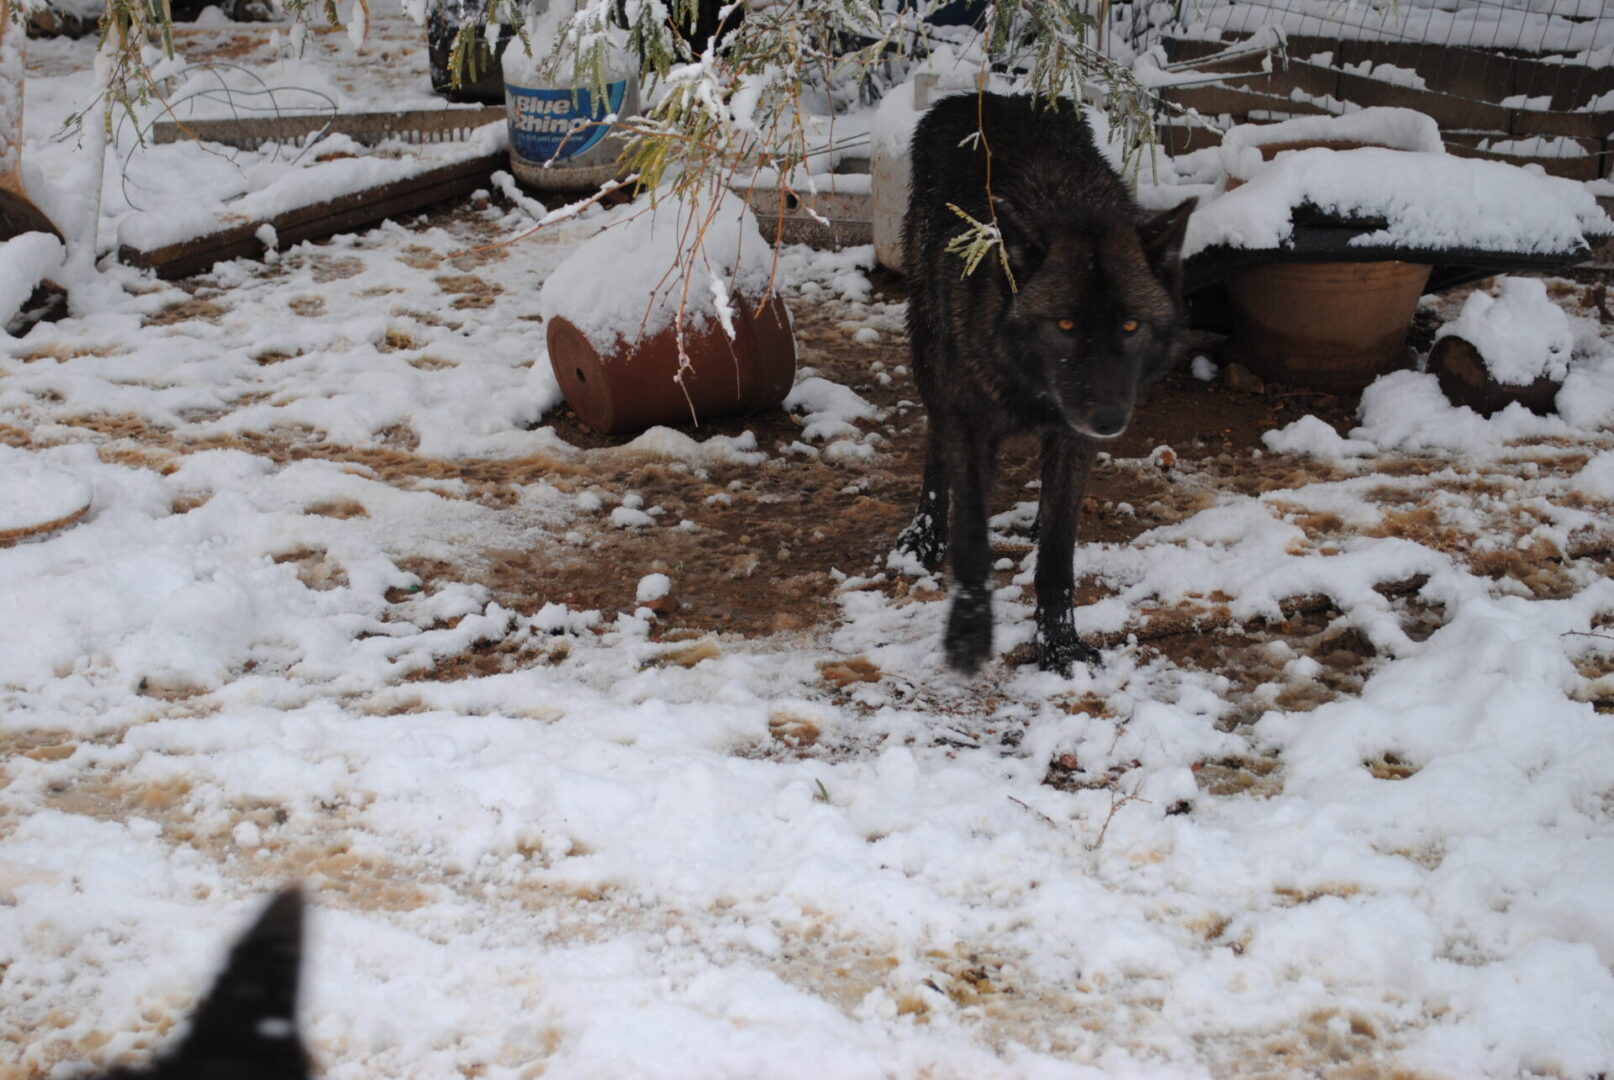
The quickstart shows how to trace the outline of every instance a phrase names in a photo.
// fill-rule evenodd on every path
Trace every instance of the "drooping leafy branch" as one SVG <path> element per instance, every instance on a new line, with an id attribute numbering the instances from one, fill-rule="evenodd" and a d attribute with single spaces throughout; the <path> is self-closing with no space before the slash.
<path id="1" fill-rule="evenodd" d="M 699 16 L 697 0 L 576 0 L 557 18 L 564 0 L 554 0 L 545 17 L 556 29 L 531 41 L 542 71 L 558 85 L 584 85 L 599 95 L 626 63 L 637 71 L 649 105 L 627 127 L 623 161 L 644 186 L 682 193 L 718 177 L 759 171 L 778 179 L 782 190 L 809 181 L 804 167 L 812 153 L 822 151 L 824 129 L 837 112 L 895 80 L 944 36 L 958 64 L 1006 74 L 1054 107 L 1062 100 L 1092 102 L 1105 110 L 1129 155 L 1154 141 L 1152 111 L 1156 102 L 1130 71 L 1099 48 L 1098 31 L 1109 0 L 999 0 L 985 5 L 974 33 L 957 27 L 944 34 L 926 20 L 944 0 L 815 0 L 811 3 L 735 0 L 717 14 L 724 33 L 708 41 L 693 40 L 686 33 Z M 510 23 L 521 16 L 508 7 L 518 0 L 488 0 L 484 22 Z M 467 25 L 461 35 L 485 31 Z"/>
<path id="2" fill-rule="evenodd" d="M 637 73 L 649 104 L 628 133 L 623 162 L 646 186 L 698 184 L 715 176 L 764 169 L 787 185 L 799 179 L 809 156 L 821 147 L 825 120 L 858 100 L 872 100 L 882 83 L 898 82 L 908 66 L 944 37 L 959 65 L 1009 73 L 1029 91 L 1049 100 L 1093 101 L 1102 106 L 1130 149 L 1152 143 L 1151 97 L 1126 68 L 1099 48 L 1098 35 L 1111 0 L 995 0 L 984 5 L 973 31 L 955 26 L 942 33 L 926 19 L 946 0 L 731 0 L 716 13 L 720 34 L 691 35 L 702 14 L 700 0 L 553 0 L 529 7 L 528 0 L 459 0 L 460 26 L 451 47 L 450 72 L 463 83 L 480 76 L 497 26 L 515 32 L 511 48 L 530 54 L 558 85 L 580 85 L 600 92 L 626 66 Z M 108 0 L 101 26 L 103 48 L 114 60 L 108 95 L 124 108 L 149 100 L 154 85 L 141 53 L 148 42 L 173 55 L 169 0 Z M 278 0 L 294 20 L 341 21 L 336 0 Z M 354 17 L 369 22 L 368 0 L 360 0 Z"/>

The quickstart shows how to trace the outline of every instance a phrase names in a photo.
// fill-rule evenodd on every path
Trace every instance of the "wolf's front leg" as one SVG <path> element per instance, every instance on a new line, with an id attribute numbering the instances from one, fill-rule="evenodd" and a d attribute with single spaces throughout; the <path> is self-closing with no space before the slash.
<path id="1" fill-rule="evenodd" d="M 1072 605 L 1074 585 L 1073 559 L 1079 512 L 1095 451 L 1092 441 L 1065 430 L 1049 431 L 1043 439 L 1037 564 L 1035 576 L 1035 640 L 1039 667 L 1068 676 L 1075 661 L 1095 666 L 1101 661 L 1097 651 L 1080 640 L 1074 626 Z"/>
<path id="2" fill-rule="evenodd" d="M 895 548 L 916 558 L 926 567 L 934 569 L 940 566 L 947 547 L 949 508 L 949 484 L 945 448 L 947 436 L 945 416 L 932 413 L 927 420 L 926 453 L 922 484 L 914 519 L 897 537 Z"/>
<path id="3" fill-rule="evenodd" d="M 950 667 L 966 675 L 975 673 L 990 656 L 992 644 L 990 554 L 987 517 L 998 439 L 990 432 L 956 417 L 950 418 L 951 440 L 943 449 L 952 483 L 951 550 L 953 597 L 945 639 L 947 661 Z"/>

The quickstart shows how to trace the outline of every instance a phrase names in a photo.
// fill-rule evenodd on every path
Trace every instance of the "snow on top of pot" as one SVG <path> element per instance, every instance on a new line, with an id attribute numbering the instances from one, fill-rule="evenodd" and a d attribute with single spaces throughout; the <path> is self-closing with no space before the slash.
<path id="1" fill-rule="evenodd" d="M 1292 243 L 1292 209 L 1307 204 L 1342 218 L 1385 219 L 1384 227 L 1351 238 L 1351 246 L 1436 250 L 1469 250 L 1546 254 L 1579 251 L 1586 236 L 1614 233 L 1614 225 L 1583 184 L 1503 162 L 1460 158 L 1442 153 L 1405 151 L 1370 147 L 1337 151 L 1319 147 L 1280 153 L 1274 161 L 1252 170 L 1245 184 L 1205 201 L 1190 220 L 1184 253 L 1189 256 L 1215 244 L 1248 249 L 1279 249 Z"/>
<path id="2" fill-rule="evenodd" d="M 1456 334 L 1474 346 L 1492 377 L 1500 384 L 1514 386 L 1527 385 L 1543 375 L 1560 382 L 1567 374 L 1575 338 L 1566 312 L 1548 297 L 1544 283 L 1536 278 L 1506 277 L 1498 279 L 1499 291 L 1495 297 L 1480 289 L 1470 294 L 1456 319 L 1440 327 L 1435 340 Z"/>
<path id="3" fill-rule="evenodd" d="M 696 197 L 680 200 L 661 190 L 649 206 L 637 203 L 624 207 L 605 229 L 581 245 L 548 277 L 539 299 L 545 321 L 559 316 L 574 324 L 603 355 L 621 341 L 634 342 L 670 326 L 681 311 L 686 324 L 699 329 L 715 316 L 731 334 L 736 303 L 761 299 L 768 288 L 773 268 L 772 250 L 744 198 L 720 185 L 715 196 L 709 188 Z"/>
<path id="4" fill-rule="evenodd" d="M 1235 125 L 1223 135 L 1221 147 L 1231 150 L 1289 142 L 1318 140 L 1355 142 L 1395 149 L 1444 154 L 1444 145 L 1436 120 L 1411 108 L 1373 107 L 1343 116 L 1305 116 L 1275 123 Z"/>
<path id="5" fill-rule="evenodd" d="M 1222 169 L 1228 177 L 1246 181 L 1265 167 L 1267 162 L 1260 149 L 1285 144 L 1312 142 L 1347 143 L 1424 153 L 1445 154 L 1445 147 L 1436 122 L 1431 117 L 1411 109 L 1388 107 L 1373 107 L 1343 116 L 1304 116 L 1281 122 L 1235 125 L 1224 134 L 1218 152 Z"/>

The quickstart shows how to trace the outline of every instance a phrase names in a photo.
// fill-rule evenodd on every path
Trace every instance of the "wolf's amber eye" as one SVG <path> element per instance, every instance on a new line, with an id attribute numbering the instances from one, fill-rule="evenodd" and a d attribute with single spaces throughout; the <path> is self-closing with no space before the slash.
<path id="1" fill-rule="evenodd" d="M 1056 324 L 1061 331 L 1070 332 L 1074 330 L 1076 326 L 1075 320 L 1065 318 L 1057 320 Z"/>
<path id="2" fill-rule="evenodd" d="M 1122 333 L 1130 334 L 1135 333 L 1140 327 L 1140 322 L 1136 319 L 1129 318 L 1121 324 Z"/>

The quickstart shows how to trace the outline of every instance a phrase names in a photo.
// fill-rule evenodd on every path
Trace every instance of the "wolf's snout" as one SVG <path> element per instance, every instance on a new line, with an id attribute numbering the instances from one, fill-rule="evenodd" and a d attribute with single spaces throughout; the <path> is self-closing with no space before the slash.
<path id="1" fill-rule="evenodd" d="M 1087 433 L 1096 438 L 1112 438 L 1118 436 L 1125 430 L 1130 418 L 1130 410 L 1118 405 L 1109 405 L 1096 407 L 1088 418 Z"/>

